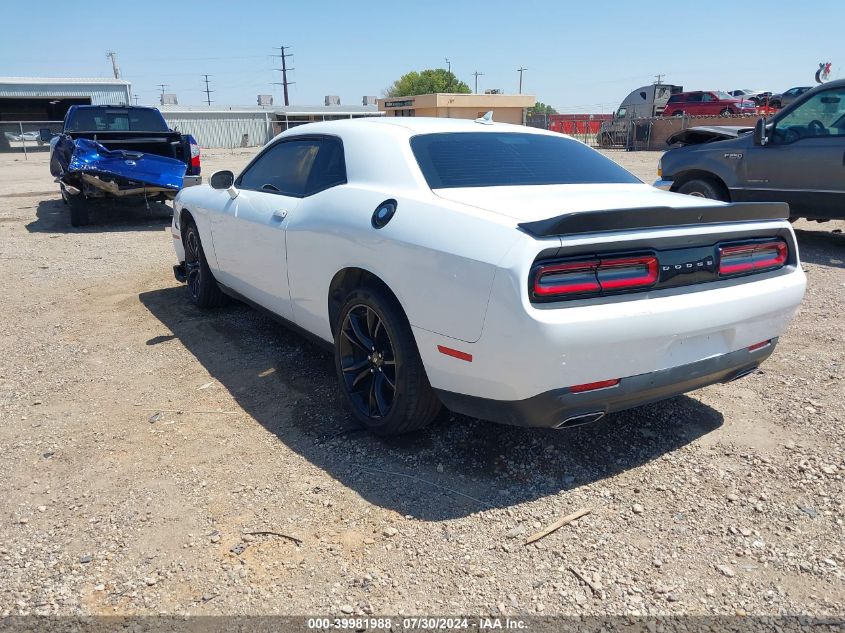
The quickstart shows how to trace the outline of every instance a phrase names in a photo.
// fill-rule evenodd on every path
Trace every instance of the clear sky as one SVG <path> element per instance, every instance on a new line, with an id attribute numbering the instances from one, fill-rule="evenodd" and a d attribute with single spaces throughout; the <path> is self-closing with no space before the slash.
<path id="1" fill-rule="evenodd" d="M 276 104 L 281 103 L 280 74 L 273 47 L 292 46 L 291 104 L 321 104 L 325 94 L 340 95 L 342 105 L 360 105 L 362 95 L 382 96 L 385 88 L 406 71 L 445 66 L 447 56 L 456 75 L 473 88 L 473 71 L 483 72 L 477 87 L 517 92 L 519 66 L 525 66 L 523 90 L 563 112 L 611 112 L 632 89 L 652 82 L 656 73 L 688 90 L 748 88 L 781 91 L 796 85 L 813 85 L 818 62 L 833 62 L 832 78 L 845 77 L 845 26 L 842 0 L 770 1 L 764 3 L 660 2 L 633 0 L 596 2 L 430 1 L 366 2 L 328 0 L 257 2 L 250 0 L 142 0 L 26 1 L 3 2 L 0 76 L 112 76 L 106 50 L 116 50 L 123 78 L 129 80 L 141 103 L 156 103 L 161 82 L 178 95 L 179 104 L 204 104 L 202 73 L 209 73 L 213 100 L 218 105 L 255 105 L 257 94 L 274 93 Z"/>

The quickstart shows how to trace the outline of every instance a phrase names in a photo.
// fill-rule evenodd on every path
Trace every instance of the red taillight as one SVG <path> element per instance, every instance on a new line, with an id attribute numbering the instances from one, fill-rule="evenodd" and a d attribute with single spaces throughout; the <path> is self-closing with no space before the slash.
<path id="1" fill-rule="evenodd" d="M 534 275 L 533 291 L 537 297 L 547 297 L 571 294 L 593 294 L 608 290 L 622 290 L 647 287 L 652 285 L 658 280 L 658 262 L 655 256 L 601 259 L 545 265 L 537 268 Z"/>
<path id="2" fill-rule="evenodd" d="M 193 143 L 190 144 L 191 160 L 191 166 L 197 168 L 201 166 L 201 156 L 200 145 Z"/>
<path id="3" fill-rule="evenodd" d="M 658 280 L 658 263 L 656 258 L 652 256 L 646 257 L 624 258 L 601 261 L 598 271 L 598 279 L 602 290 L 617 289 L 623 289 L 653 285 Z"/>
<path id="4" fill-rule="evenodd" d="M 771 340 L 767 340 L 752 345 L 747 348 L 749 352 L 766 347 L 767 346 L 771 343 Z"/>
<path id="5" fill-rule="evenodd" d="M 541 266 L 535 274 L 534 287 L 535 294 L 539 296 L 547 296 L 565 294 L 576 294 L 598 292 L 602 289 L 596 277 L 596 271 L 600 262 L 597 260 L 588 262 L 578 262 Z"/>
<path id="6" fill-rule="evenodd" d="M 719 276 L 727 276 L 774 269 L 781 267 L 786 263 L 788 255 L 788 249 L 785 242 L 779 240 L 769 242 L 731 246 L 724 246 L 719 248 Z"/>
<path id="7" fill-rule="evenodd" d="M 569 391 L 573 393 L 579 393 L 589 391 L 591 391 L 613 387 L 619 384 L 620 379 L 612 379 L 610 380 L 599 381 L 591 383 L 587 383 L 570 387 Z"/>

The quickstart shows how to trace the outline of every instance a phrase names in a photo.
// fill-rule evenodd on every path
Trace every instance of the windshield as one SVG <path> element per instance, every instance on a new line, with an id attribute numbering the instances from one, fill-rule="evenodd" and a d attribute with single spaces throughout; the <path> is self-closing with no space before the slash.
<path id="1" fill-rule="evenodd" d="M 491 132 L 468 132 L 464 133 L 440 133 L 415 136 L 411 140 L 412 151 L 429 186 L 433 189 L 467 187 L 573 184 L 614 183 L 640 183 L 637 178 L 609 159 L 579 142 L 565 137 L 536 134 Z"/>
<path id="2" fill-rule="evenodd" d="M 98 131 L 138 131 L 167 132 L 168 128 L 160 113 L 156 110 L 141 108 L 84 108 L 75 111 L 67 122 L 67 130 L 73 132 Z"/>

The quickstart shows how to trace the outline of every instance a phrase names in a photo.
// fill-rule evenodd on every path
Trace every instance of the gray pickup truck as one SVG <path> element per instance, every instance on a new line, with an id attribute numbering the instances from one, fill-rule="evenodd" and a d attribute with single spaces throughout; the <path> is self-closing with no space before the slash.
<path id="1" fill-rule="evenodd" d="M 660 159 L 656 187 L 687 194 L 732 202 L 753 201 L 780 201 L 789 203 L 792 216 L 821 221 L 845 218 L 845 79 L 816 86 L 769 120 L 759 119 L 755 127 L 710 126 L 688 128 L 669 137 L 667 143 L 680 146 L 666 152 Z"/>

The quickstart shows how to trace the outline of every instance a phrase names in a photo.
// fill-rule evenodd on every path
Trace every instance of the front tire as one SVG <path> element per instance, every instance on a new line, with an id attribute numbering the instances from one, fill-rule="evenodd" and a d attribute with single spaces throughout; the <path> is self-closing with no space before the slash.
<path id="1" fill-rule="evenodd" d="M 694 179 L 686 182 L 678 188 L 677 192 L 693 196 L 729 202 L 729 197 L 724 189 L 720 184 L 708 179 Z"/>
<path id="2" fill-rule="evenodd" d="M 383 288 L 369 286 L 352 290 L 344 301 L 335 328 L 335 364 L 341 391 L 356 421 L 373 433 L 380 435 L 395 435 L 418 430 L 431 423 L 439 411 L 441 404 L 430 385 L 409 324 L 397 301 Z"/>
<path id="3" fill-rule="evenodd" d="M 220 289 L 208 265 L 201 242 L 198 227 L 190 221 L 185 230 L 184 238 L 186 281 L 191 301 L 200 308 L 209 308 L 218 307 L 225 304 L 226 296 Z"/>

